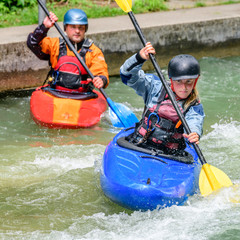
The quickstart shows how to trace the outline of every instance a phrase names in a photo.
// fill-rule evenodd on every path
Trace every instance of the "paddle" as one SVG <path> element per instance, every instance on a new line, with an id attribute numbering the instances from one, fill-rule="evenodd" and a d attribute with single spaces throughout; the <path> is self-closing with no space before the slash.
<path id="1" fill-rule="evenodd" d="M 214 167 L 207 163 L 198 145 L 194 143 L 192 143 L 199 157 L 202 167 L 199 178 L 199 185 L 200 191 L 202 195 L 206 196 L 219 189 L 223 187 L 228 187 L 232 185 L 232 183 L 228 176 L 223 172 L 215 167 Z M 182 123 L 188 135 L 191 133 L 190 129 L 177 103 L 174 95 L 172 91 L 164 77 L 158 64 L 154 56 L 155 55 L 150 54 L 149 56 L 152 63 L 163 85 L 166 90 L 169 97 Z M 128 14 L 144 47 L 147 41 L 146 41 L 142 32 L 135 18 L 131 9 L 132 5 L 131 0 L 115 0 L 119 7 Z"/>
<path id="2" fill-rule="evenodd" d="M 106 100 L 111 110 L 110 111 L 110 118 L 113 125 L 113 126 L 118 127 L 125 127 L 125 128 L 133 126 L 138 120 L 134 113 L 127 107 L 125 105 L 118 103 L 113 102 L 107 95 L 103 89 L 104 88 L 99 88 L 100 91 Z M 56 22 L 54 24 L 57 30 L 60 34 L 67 44 L 69 48 L 75 55 L 84 68 L 92 80 L 94 76 L 88 68 L 84 61 L 80 56 L 70 41 Z M 48 17 L 49 17 L 49 13 L 47 9 L 41 0 L 37 0 L 39 4 L 42 8 Z"/>

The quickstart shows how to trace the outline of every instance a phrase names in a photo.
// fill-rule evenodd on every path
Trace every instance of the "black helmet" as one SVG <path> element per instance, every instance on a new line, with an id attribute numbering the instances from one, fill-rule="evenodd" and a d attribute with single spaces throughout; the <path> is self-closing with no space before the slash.
<path id="1" fill-rule="evenodd" d="M 199 77 L 200 73 L 200 67 L 198 62 L 193 56 L 185 54 L 180 54 L 182 55 L 178 55 L 171 59 L 168 66 L 168 74 L 170 79 L 174 80 L 191 79 L 195 79 Z"/>

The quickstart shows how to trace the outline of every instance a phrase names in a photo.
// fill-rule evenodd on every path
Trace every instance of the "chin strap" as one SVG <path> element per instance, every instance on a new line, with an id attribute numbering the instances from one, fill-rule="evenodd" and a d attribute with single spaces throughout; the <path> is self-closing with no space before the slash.
<path id="1" fill-rule="evenodd" d="M 174 89 L 173 85 L 173 81 L 171 77 L 170 79 L 171 83 L 171 88 L 173 92 L 175 92 Z"/>
<path id="2" fill-rule="evenodd" d="M 195 82 L 193 88 L 194 89 L 196 85 L 200 75 L 198 75 L 198 76 L 195 80 Z"/>

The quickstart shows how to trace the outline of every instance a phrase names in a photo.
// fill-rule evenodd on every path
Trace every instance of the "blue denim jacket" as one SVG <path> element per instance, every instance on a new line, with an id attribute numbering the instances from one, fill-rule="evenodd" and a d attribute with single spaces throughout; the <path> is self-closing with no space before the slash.
<path id="1" fill-rule="evenodd" d="M 120 74 L 122 82 L 135 90 L 137 94 L 143 98 L 145 104 L 148 108 L 152 107 L 157 104 L 157 101 L 159 97 L 162 84 L 160 80 L 151 74 L 147 74 L 142 70 L 142 66 L 145 61 L 137 56 L 135 53 L 133 56 L 126 60 L 124 64 L 120 67 Z M 202 135 L 204 118 L 205 116 L 202 104 L 197 105 L 189 107 L 191 108 L 186 112 L 185 118 L 190 128 L 191 132 L 196 132 L 200 136 Z M 177 103 L 182 104 L 182 100 Z"/>

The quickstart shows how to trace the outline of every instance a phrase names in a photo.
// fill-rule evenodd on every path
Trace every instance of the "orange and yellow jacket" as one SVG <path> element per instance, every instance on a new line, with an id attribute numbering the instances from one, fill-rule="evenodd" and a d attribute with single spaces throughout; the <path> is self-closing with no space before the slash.
<path id="1" fill-rule="evenodd" d="M 59 48 L 60 38 L 55 38 L 47 37 L 47 33 L 49 29 L 48 29 L 42 24 L 36 28 L 34 32 L 29 34 L 27 41 L 27 45 L 31 50 L 39 59 L 44 60 L 48 60 L 53 68 L 57 65 L 59 53 Z M 92 43 L 85 55 L 85 62 L 87 66 L 94 76 L 98 76 L 102 78 L 104 83 L 104 88 L 108 87 L 109 81 L 108 70 L 103 53 L 94 43 Z M 80 52 L 84 40 L 76 45 L 77 51 Z M 75 56 L 73 52 L 67 47 L 67 56 Z"/>

